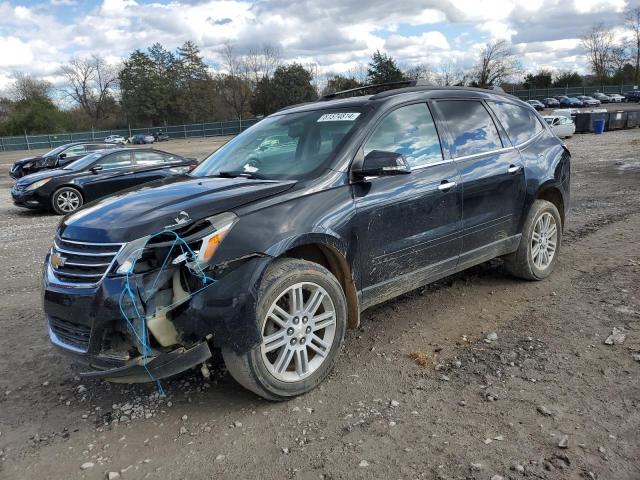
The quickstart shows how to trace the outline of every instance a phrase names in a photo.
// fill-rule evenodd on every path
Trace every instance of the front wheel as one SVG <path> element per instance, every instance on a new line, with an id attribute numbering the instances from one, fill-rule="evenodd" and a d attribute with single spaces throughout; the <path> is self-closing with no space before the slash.
<path id="1" fill-rule="evenodd" d="M 553 203 L 543 200 L 536 200 L 533 204 L 524 225 L 519 247 L 516 252 L 505 257 L 505 266 L 510 273 L 518 277 L 530 280 L 542 280 L 551 274 L 557 261 L 562 239 L 562 221 L 558 209 Z"/>
<path id="2" fill-rule="evenodd" d="M 259 290 L 256 314 L 262 337 L 261 344 L 241 356 L 223 347 L 222 354 L 229 372 L 242 386 L 267 399 L 274 400 L 284 400 L 308 392 L 320 383 L 330 372 L 335 364 L 344 339 L 347 316 L 346 300 L 339 282 L 328 270 L 318 264 L 296 259 L 283 259 L 275 262 L 265 274 Z"/>
<path id="3" fill-rule="evenodd" d="M 81 193 L 77 189 L 70 187 L 62 187 L 55 192 L 52 197 L 52 207 L 55 212 L 60 215 L 65 215 L 73 212 L 80 208 L 83 204 L 83 198 Z"/>

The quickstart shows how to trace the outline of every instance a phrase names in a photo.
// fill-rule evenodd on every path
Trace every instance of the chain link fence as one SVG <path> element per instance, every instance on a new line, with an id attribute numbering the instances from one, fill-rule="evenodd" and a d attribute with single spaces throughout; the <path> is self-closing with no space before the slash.
<path id="1" fill-rule="evenodd" d="M 136 134 L 151 134 L 161 131 L 167 134 L 173 139 L 197 138 L 232 135 L 238 134 L 258 122 L 260 119 L 252 118 L 241 120 L 178 125 L 162 127 L 158 127 L 104 130 L 97 130 L 81 132 L 48 134 L 28 135 L 0 137 L 0 151 L 30 150 L 35 149 L 54 148 L 61 145 L 73 142 L 81 142 L 102 141 L 109 135 L 120 135 L 126 138 Z"/>

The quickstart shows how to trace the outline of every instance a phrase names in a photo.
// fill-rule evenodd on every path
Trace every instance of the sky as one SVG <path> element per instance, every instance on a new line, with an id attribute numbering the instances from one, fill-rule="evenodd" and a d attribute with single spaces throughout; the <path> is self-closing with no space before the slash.
<path id="1" fill-rule="evenodd" d="M 73 57 L 86 57 L 93 53 L 102 54 L 110 63 L 117 63 L 138 47 L 143 49 L 157 42 L 172 50 L 188 40 L 194 41 L 201 49 L 212 70 L 221 69 L 221 51 L 228 42 L 239 52 L 263 44 L 280 45 L 284 60 L 318 65 L 320 73 L 347 72 L 358 64 L 367 63 L 375 49 L 386 51 L 403 67 L 424 63 L 433 66 L 452 60 L 462 67 L 469 67 L 486 42 L 497 38 L 510 40 L 524 67 L 532 72 L 546 67 L 554 70 L 573 69 L 585 73 L 588 67 L 578 38 L 596 22 L 603 22 L 614 29 L 618 37 L 623 36 L 621 12 L 627 7 L 640 5 L 640 0 L 281 0 L 233 1 L 187 0 L 77 0 L 9 1 L 0 0 L 0 91 L 7 88 L 15 72 L 23 72 L 59 84 L 59 67 Z"/>

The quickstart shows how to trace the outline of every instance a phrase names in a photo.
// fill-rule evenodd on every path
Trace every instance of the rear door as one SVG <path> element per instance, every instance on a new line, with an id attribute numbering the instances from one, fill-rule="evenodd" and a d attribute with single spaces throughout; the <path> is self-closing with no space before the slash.
<path id="1" fill-rule="evenodd" d="M 486 104 L 480 100 L 440 100 L 434 103 L 448 133 L 451 153 L 460 172 L 462 187 L 462 245 L 460 264 L 472 263 L 492 258 L 516 233 L 524 201 L 525 186 L 522 160 L 519 153 L 500 132 Z"/>
<path id="2" fill-rule="evenodd" d="M 57 164 L 58 167 L 62 167 L 86 155 L 87 151 L 85 145 L 81 144 L 82 145 L 75 145 L 68 148 L 59 154 Z"/>
<path id="3" fill-rule="evenodd" d="M 151 181 L 156 180 L 177 174 L 183 169 L 185 174 L 190 167 L 184 165 L 184 160 L 180 157 L 165 153 L 146 150 L 134 151 L 135 171 L 135 180 L 137 184 L 145 183 Z"/>
<path id="4" fill-rule="evenodd" d="M 354 185 L 362 281 L 364 289 L 364 305 L 372 304 L 424 284 L 432 273 L 454 267 L 460 250 L 461 202 L 458 171 L 453 161 L 444 158 L 437 129 L 427 103 L 417 103 L 399 107 L 389 113 L 378 122 L 363 145 L 362 156 L 374 150 L 391 151 L 403 154 L 412 168 L 411 174 L 405 175 L 371 177 Z"/>
<path id="5" fill-rule="evenodd" d="M 95 173 L 86 172 L 86 176 L 77 181 L 82 184 L 83 191 L 86 201 L 91 201 L 130 187 L 136 185 L 132 159 L 132 152 L 127 150 L 106 155 L 96 162 L 93 166 L 99 166 L 102 168 Z"/>

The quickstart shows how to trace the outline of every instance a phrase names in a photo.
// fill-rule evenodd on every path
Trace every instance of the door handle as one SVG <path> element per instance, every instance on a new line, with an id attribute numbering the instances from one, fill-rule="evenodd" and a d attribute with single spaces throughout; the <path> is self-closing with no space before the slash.
<path id="1" fill-rule="evenodd" d="M 446 180 L 444 180 L 438 187 L 439 190 L 443 192 L 445 192 L 456 186 L 456 182 L 450 182 Z"/>
<path id="2" fill-rule="evenodd" d="M 508 173 L 510 174 L 514 174 L 518 172 L 521 168 L 521 166 L 517 165 L 510 165 L 508 169 Z"/>

